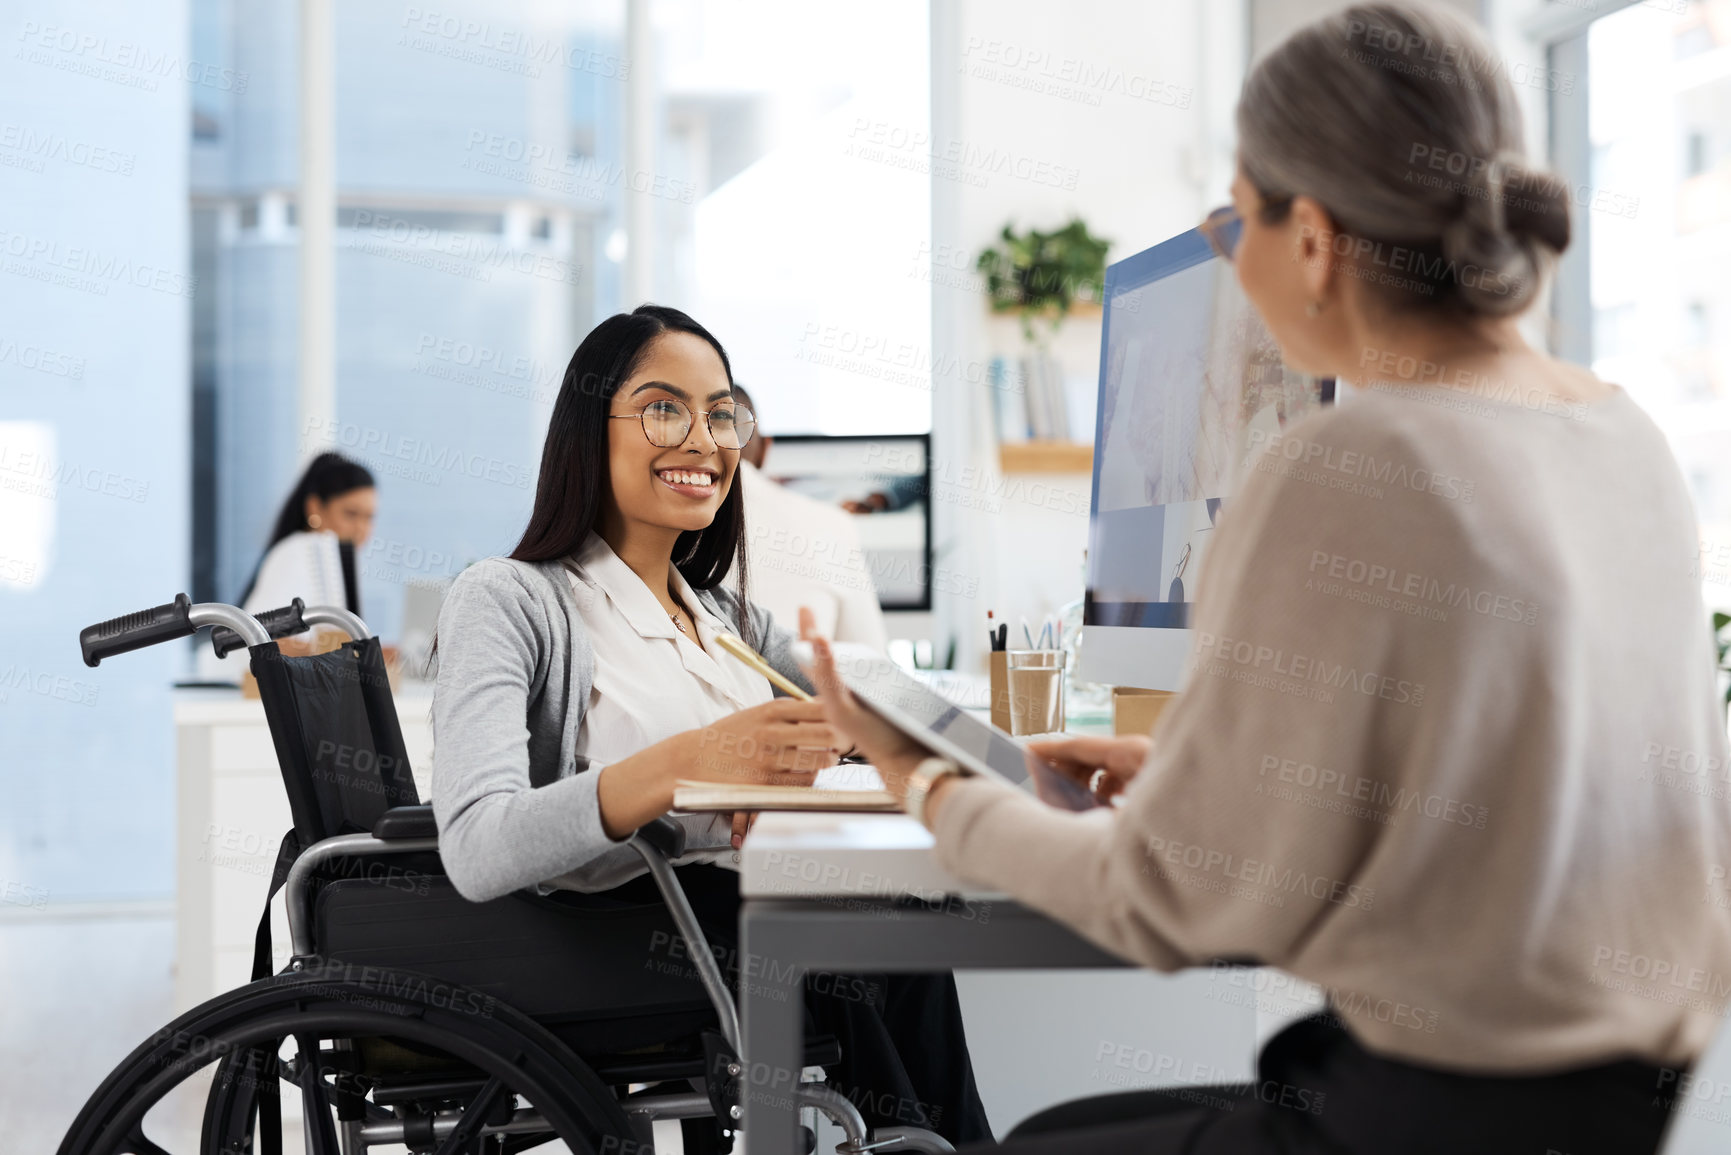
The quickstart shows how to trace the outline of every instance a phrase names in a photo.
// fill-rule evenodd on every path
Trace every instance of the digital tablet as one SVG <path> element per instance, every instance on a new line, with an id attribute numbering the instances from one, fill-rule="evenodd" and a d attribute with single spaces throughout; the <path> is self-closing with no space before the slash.
<path id="1" fill-rule="evenodd" d="M 840 677 L 862 704 L 912 740 L 972 772 L 1020 786 L 1032 785 L 1043 800 L 1064 809 L 1087 810 L 1101 805 L 1090 791 L 1061 773 L 1005 733 L 927 688 L 887 657 L 864 646 L 831 643 Z M 795 658 L 809 668 L 814 658 L 809 642 L 794 643 Z"/>

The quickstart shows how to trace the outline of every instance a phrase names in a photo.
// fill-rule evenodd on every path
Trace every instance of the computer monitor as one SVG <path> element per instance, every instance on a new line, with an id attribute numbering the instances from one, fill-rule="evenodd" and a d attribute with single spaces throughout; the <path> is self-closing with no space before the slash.
<path id="1" fill-rule="evenodd" d="M 930 438 L 928 434 L 818 436 L 776 434 L 765 460 L 765 475 L 790 489 L 828 504 L 856 503 L 873 511 L 861 514 L 854 520 L 880 605 L 885 610 L 930 610 L 932 587 L 932 532 L 930 510 L 931 479 Z"/>
<path id="2" fill-rule="evenodd" d="M 448 578 L 433 578 L 426 580 L 411 581 L 403 587 L 403 605 L 398 645 L 404 673 L 412 679 L 430 681 L 436 676 L 437 668 L 433 645 L 441 607 L 454 579 Z"/>
<path id="3" fill-rule="evenodd" d="M 1217 258 L 1199 230 L 1192 230 L 1109 266 L 1106 277 L 1083 632 L 1076 675 L 1088 681 L 1169 690 L 1181 689 L 1190 645 L 1188 625 L 1201 563 L 1222 505 L 1227 502 L 1253 447 L 1332 399 L 1332 382 L 1287 370 L 1276 345 L 1242 293 L 1232 269 Z"/>

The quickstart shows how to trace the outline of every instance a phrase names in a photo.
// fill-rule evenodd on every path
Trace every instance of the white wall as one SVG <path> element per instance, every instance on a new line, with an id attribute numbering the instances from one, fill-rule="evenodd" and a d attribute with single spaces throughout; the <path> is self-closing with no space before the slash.
<path id="1" fill-rule="evenodd" d="M 975 255 L 1011 220 L 1018 228 L 1058 226 L 1079 213 L 1095 233 L 1113 241 L 1107 260 L 1117 260 L 1191 227 L 1224 195 L 1231 171 L 1223 134 L 1244 54 L 1242 8 L 1232 3 L 1167 0 L 1114 6 L 1109 19 L 1078 20 L 1073 9 L 1029 0 L 969 1 L 934 7 L 937 21 L 949 21 L 948 36 L 933 32 L 933 151 L 961 160 L 933 170 L 933 250 L 918 272 L 934 283 L 934 486 L 938 588 L 946 592 L 938 629 L 957 628 L 959 668 L 982 669 L 984 610 L 1036 619 L 1079 595 L 1091 484 L 1087 474 L 1000 477 L 989 422 L 991 396 L 979 379 L 993 355 L 1019 353 L 1015 326 L 991 319 L 971 270 Z M 1056 348 L 1069 373 L 1091 378 L 1097 373 L 1099 321 L 1072 320 Z M 979 158 L 1001 158 L 996 171 Z"/>

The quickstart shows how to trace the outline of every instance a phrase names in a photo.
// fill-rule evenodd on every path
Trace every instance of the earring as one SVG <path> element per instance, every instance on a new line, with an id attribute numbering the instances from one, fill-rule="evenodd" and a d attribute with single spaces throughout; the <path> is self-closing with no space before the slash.
<path id="1" fill-rule="evenodd" d="M 1323 308 L 1323 302 L 1319 299 L 1306 303 L 1305 312 L 1307 317 L 1314 318 L 1320 314 Z"/>
<path id="2" fill-rule="evenodd" d="M 309 515 L 308 522 L 310 529 L 317 530 L 322 526 L 322 520 L 318 514 Z"/>

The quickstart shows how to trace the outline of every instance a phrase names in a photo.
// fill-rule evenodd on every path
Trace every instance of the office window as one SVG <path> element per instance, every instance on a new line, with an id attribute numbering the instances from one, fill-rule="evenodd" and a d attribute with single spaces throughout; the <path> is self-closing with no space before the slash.
<path id="1" fill-rule="evenodd" d="M 447 209 L 429 210 L 388 205 L 350 205 L 338 204 L 336 217 L 339 228 L 368 230 L 384 227 L 393 235 L 432 239 L 431 235 L 444 232 L 486 234 L 502 234 L 505 228 L 503 212 Z"/>
<path id="2" fill-rule="evenodd" d="M 1709 170 L 1708 149 L 1709 143 L 1708 138 L 1704 132 L 1696 130 L 1687 134 L 1687 158 L 1684 175 L 1686 179 L 1701 175 Z"/>
<path id="3" fill-rule="evenodd" d="M 657 177 L 667 194 L 657 202 L 656 294 L 686 303 L 729 349 L 738 379 L 752 390 L 768 433 L 904 433 L 930 429 L 933 366 L 929 282 L 913 275 L 929 241 L 931 167 L 944 163 L 929 141 L 928 13 L 926 3 L 850 6 L 768 0 L 662 0 L 653 7 L 662 113 Z"/>
<path id="4" fill-rule="evenodd" d="M 1710 606 L 1731 607 L 1731 575 L 1709 560 L 1731 554 L 1731 283 L 1723 274 L 1731 255 L 1731 152 L 1724 143 L 1731 130 L 1731 4 L 1690 2 L 1634 5 L 1596 20 L 1585 34 L 1588 82 L 1574 99 L 1585 99 L 1590 165 L 1575 206 L 1585 226 L 1591 302 L 1590 348 L 1594 372 L 1625 387 L 1667 433 L 1696 503 L 1703 546 L 1703 593 Z"/>
<path id="5" fill-rule="evenodd" d="M 369 625 L 394 638 L 408 584 L 446 579 L 472 560 L 508 550 L 527 516 L 545 423 L 566 361 L 584 332 L 618 306 L 619 277 L 598 243 L 621 222 L 624 0 L 548 6 L 527 0 L 456 0 L 433 9 L 369 0 L 334 5 L 337 235 L 335 239 L 336 411 L 327 428 L 301 429 L 298 414 L 298 6 L 266 0 L 196 0 L 192 44 L 216 64 L 247 74 L 246 91 L 197 97 L 191 195 L 209 219 L 193 232 L 193 262 L 210 280 L 212 308 L 196 334 L 197 452 L 214 502 L 194 512 L 193 585 L 225 600 L 237 599 L 259 561 L 271 524 L 310 452 L 325 445 L 367 464 L 378 484 L 378 519 L 360 560 L 361 604 Z"/>

